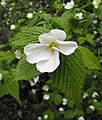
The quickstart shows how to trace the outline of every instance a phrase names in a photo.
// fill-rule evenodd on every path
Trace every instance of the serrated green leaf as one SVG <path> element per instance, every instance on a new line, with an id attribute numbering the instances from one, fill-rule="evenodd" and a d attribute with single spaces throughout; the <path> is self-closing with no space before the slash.
<path id="1" fill-rule="evenodd" d="M 70 28 L 68 21 L 64 18 L 58 18 L 60 17 L 56 18 L 58 17 L 54 17 L 53 16 L 52 21 L 54 25 L 53 26 L 57 28 L 58 27 L 62 28 L 62 30 L 63 28 L 65 32 L 68 33 L 68 32 Z"/>
<path id="2" fill-rule="evenodd" d="M 10 41 L 10 44 L 14 47 L 22 47 L 28 44 L 40 42 L 38 40 L 38 38 L 40 35 L 49 31 L 47 28 L 43 27 L 24 27 L 21 31 L 21 32 L 16 34 Z"/>
<path id="3" fill-rule="evenodd" d="M 51 78 L 53 82 L 52 87 L 53 85 L 54 89 L 56 89 L 62 93 L 64 93 L 66 97 L 67 97 L 69 101 L 70 100 L 74 101 L 76 104 L 81 101 L 81 95 L 84 82 L 85 74 L 85 67 L 82 59 L 81 52 L 80 54 L 79 50 L 76 50 L 72 55 L 68 56 L 61 55 L 61 63 L 58 69 L 54 72 L 50 74 L 50 78 Z"/>
<path id="4" fill-rule="evenodd" d="M 39 73 L 36 68 L 35 64 L 30 64 L 25 60 L 27 59 L 23 58 L 18 62 L 18 64 L 16 68 L 13 72 L 14 78 L 16 80 L 30 80 L 34 77 L 38 76 L 39 74 Z"/>
<path id="5" fill-rule="evenodd" d="M 92 69 L 100 69 L 100 66 L 98 60 L 90 50 L 84 47 L 81 47 L 80 45 L 79 49 L 82 55 L 83 60 L 87 68 Z"/>
<path id="6" fill-rule="evenodd" d="M 19 96 L 19 86 L 18 81 L 13 81 L 13 77 L 9 75 L 4 75 L 3 79 L 3 83 L 1 84 L 0 85 L 0 90 L 3 90 L 1 91 L 0 92 L 0 97 L 4 96 L 6 94 L 10 94 L 17 100 L 19 104 L 21 104 Z"/>

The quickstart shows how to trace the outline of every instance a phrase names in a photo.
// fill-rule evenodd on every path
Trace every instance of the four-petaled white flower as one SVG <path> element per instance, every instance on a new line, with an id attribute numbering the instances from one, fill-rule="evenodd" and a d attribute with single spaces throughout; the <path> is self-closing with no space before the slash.
<path id="1" fill-rule="evenodd" d="M 36 63 L 37 70 L 38 70 L 43 73 L 46 72 L 54 72 L 52 71 L 56 70 L 60 63 L 59 56 L 59 52 L 60 52 L 65 55 L 69 55 L 73 53 L 76 49 L 78 46 L 76 42 L 66 41 L 64 41 L 66 37 L 66 33 L 63 31 L 58 29 L 54 29 L 49 32 L 50 33 L 45 33 L 40 35 L 39 38 L 40 43 L 32 44 L 30 44 L 24 47 L 24 53 L 26 54 L 27 58 L 26 58 L 28 62 L 32 64 Z"/>
<path id="2" fill-rule="evenodd" d="M 93 0 L 93 5 L 95 9 L 97 9 L 101 1 L 102 0 Z"/>
<path id="3" fill-rule="evenodd" d="M 70 9 L 74 7 L 74 1 L 72 0 L 70 2 L 66 2 L 68 3 L 63 7 L 66 9 Z"/>

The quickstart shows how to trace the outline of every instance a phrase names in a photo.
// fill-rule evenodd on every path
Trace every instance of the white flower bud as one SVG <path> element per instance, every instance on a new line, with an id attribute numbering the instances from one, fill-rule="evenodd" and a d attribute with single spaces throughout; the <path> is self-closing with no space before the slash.
<path id="1" fill-rule="evenodd" d="M 93 99 L 94 98 L 98 96 L 100 95 L 96 92 L 95 91 L 92 95 Z"/>
<path id="2" fill-rule="evenodd" d="M 10 28 L 12 30 L 16 29 L 16 26 L 15 25 L 11 25 Z"/>
<path id="3" fill-rule="evenodd" d="M 74 1 L 72 0 L 70 2 L 66 2 L 68 3 L 63 7 L 66 9 L 72 9 L 74 6 Z"/>
<path id="4" fill-rule="evenodd" d="M 80 13 L 76 13 L 76 17 L 80 20 L 83 19 L 83 13 L 81 11 Z"/>
<path id="5" fill-rule="evenodd" d="M 33 13 L 28 13 L 26 17 L 29 19 L 32 19 L 33 17 Z"/>
<path id="6" fill-rule="evenodd" d="M 14 54 L 15 54 L 17 59 L 20 59 L 21 57 L 21 52 L 18 50 L 16 50 Z"/>
<path id="7" fill-rule="evenodd" d="M 44 115 L 44 119 L 47 120 L 48 119 L 48 115 Z"/>
<path id="8" fill-rule="evenodd" d="M 67 104 L 67 99 L 65 98 L 63 98 L 62 104 L 65 105 Z"/>
<path id="9" fill-rule="evenodd" d="M 79 120 L 85 120 L 83 116 L 82 116 L 77 119 Z"/>
<path id="10" fill-rule="evenodd" d="M 102 0 L 93 0 L 93 5 L 95 9 L 97 9 L 101 1 Z"/>
<path id="11" fill-rule="evenodd" d="M 2 81 L 3 76 L 0 72 L 0 81 Z"/>
<path id="12" fill-rule="evenodd" d="M 59 111 L 63 112 L 65 110 L 63 109 L 65 108 L 61 107 L 60 106 Z"/>
<path id="13" fill-rule="evenodd" d="M 90 105 L 89 107 L 93 112 L 95 109 L 96 108 L 92 105 Z"/>
<path id="14" fill-rule="evenodd" d="M 45 94 L 44 93 L 43 99 L 45 100 L 49 100 L 50 96 L 51 95 Z"/>
<path id="15" fill-rule="evenodd" d="M 48 85 L 44 85 L 42 89 L 45 91 L 48 91 L 49 89 Z"/>
<path id="16" fill-rule="evenodd" d="M 83 98 L 84 98 L 88 97 L 88 93 L 85 92 L 83 96 Z"/>
<path id="17" fill-rule="evenodd" d="M 36 89 L 33 89 L 31 90 L 33 94 L 36 94 Z"/>

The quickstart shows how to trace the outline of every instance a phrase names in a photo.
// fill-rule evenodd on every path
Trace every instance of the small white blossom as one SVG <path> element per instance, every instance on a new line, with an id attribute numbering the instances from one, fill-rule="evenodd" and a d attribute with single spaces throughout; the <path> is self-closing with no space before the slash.
<path id="1" fill-rule="evenodd" d="M 48 91 L 49 90 L 49 86 L 48 85 L 44 85 L 42 89 L 45 91 Z"/>
<path id="2" fill-rule="evenodd" d="M 33 17 L 33 13 L 28 13 L 26 17 L 29 19 L 32 19 Z"/>
<path id="3" fill-rule="evenodd" d="M 96 24 L 98 22 L 96 18 L 94 21 L 93 19 L 93 24 Z"/>
<path id="4" fill-rule="evenodd" d="M 33 89 L 31 90 L 33 94 L 36 94 L 36 89 Z"/>
<path id="5" fill-rule="evenodd" d="M 50 72 L 48 73 L 55 71 L 58 67 L 60 63 L 59 56 L 59 52 L 60 52 L 65 55 L 69 55 L 73 53 L 76 49 L 78 47 L 77 43 L 73 41 L 74 42 L 70 41 L 64 41 L 66 37 L 66 33 L 63 31 L 58 29 L 54 29 L 49 32 L 50 33 L 45 33 L 39 36 L 39 39 L 40 43 L 32 44 L 30 44 L 24 47 L 24 53 L 26 54 L 27 58 L 26 58 L 29 63 L 34 64 L 36 63 L 37 70 L 38 70 L 42 73 L 46 72 Z"/>
<path id="6" fill-rule="evenodd" d="M 11 25 L 10 28 L 12 30 L 16 29 L 16 26 L 15 25 Z"/>
<path id="7" fill-rule="evenodd" d="M 95 9 L 97 9 L 101 1 L 102 0 L 93 0 L 93 5 Z"/>
<path id="8" fill-rule="evenodd" d="M 38 120 L 41 120 L 41 118 L 42 117 L 38 116 Z"/>
<path id="9" fill-rule="evenodd" d="M 95 99 L 92 100 L 95 102 L 97 102 L 97 100 Z"/>
<path id="10" fill-rule="evenodd" d="M 2 81 L 3 77 L 3 76 L 0 72 L 0 81 Z"/>
<path id="11" fill-rule="evenodd" d="M 29 5 L 32 6 L 33 4 L 33 2 L 29 2 Z"/>
<path id="12" fill-rule="evenodd" d="M 4 0 L 2 0 L 1 3 L 2 6 L 5 7 L 6 7 L 6 1 Z"/>
<path id="13" fill-rule="evenodd" d="M 92 95 L 93 99 L 94 98 L 98 96 L 100 95 L 96 92 L 95 91 Z"/>
<path id="14" fill-rule="evenodd" d="M 43 99 L 45 100 L 49 100 L 50 96 L 49 94 L 44 94 Z"/>
<path id="15" fill-rule="evenodd" d="M 36 85 L 37 81 L 38 83 L 39 77 L 38 75 L 36 78 L 32 78 L 35 80 L 31 81 L 30 82 L 31 87 L 32 86 Z"/>
<path id="16" fill-rule="evenodd" d="M 40 13 L 42 13 L 41 9 L 39 12 Z"/>
<path id="17" fill-rule="evenodd" d="M 93 31 L 93 32 L 96 36 L 97 32 L 97 31 Z"/>
<path id="18" fill-rule="evenodd" d="M 61 107 L 60 106 L 59 111 L 63 112 L 65 110 L 63 109 L 65 108 Z"/>
<path id="19" fill-rule="evenodd" d="M 47 120 L 48 119 L 48 115 L 44 115 L 44 119 Z"/>
<path id="20" fill-rule="evenodd" d="M 85 120 L 83 116 L 82 116 L 77 119 L 79 120 Z"/>
<path id="21" fill-rule="evenodd" d="M 81 11 L 80 13 L 76 13 L 76 17 L 80 20 L 83 19 L 83 13 Z"/>
<path id="22" fill-rule="evenodd" d="M 74 6 L 74 1 L 72 0 L 70 2 L 66 2 L 68 3 L 63 7 L 66 9 L 72 9 Z"/>
<path id="23" fill-rule="evenodd" d="M 67 99 L 65 98 L 63 98 L 62 103 L 64 105 L 68 104 L 67 103 Z"/>
<path id="24" fill-rule="evenodd" d="M 96 79 L 97 77 L 97 75 L 94 75 L 93 78 Z"/>
<path id="25" fill-rule="evenodd" d="M 14 54 L 15 54 L 17 59 L 20 59 L 21 57 L 21 52 L 18 50 L 16 50 Z"/>
<path id="26" fill-rule="evenodd" d="M 93 112 L 95 109 L 96 108 L 92 105 L 90 105 L 89 107 Z"/>
<path id="27" fill-rule="evenodd" d="M 84 98 L 88 97 L 88 93 L 85 92 L 83 96 L 83 98 Z"/>

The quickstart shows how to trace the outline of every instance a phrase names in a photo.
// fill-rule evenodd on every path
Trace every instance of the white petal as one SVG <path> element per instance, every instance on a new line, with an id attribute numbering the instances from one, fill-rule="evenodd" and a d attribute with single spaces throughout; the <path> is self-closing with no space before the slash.
<path id="1" fill-rule="evenodd" d="M 54 51 L 51 56 L 49 60 L 42 61 L 37 63 L 36 65 L 38 70 L 43 73 L 46 72 L 54 72 L 52 71 L 56 70 L 60 63 L 59 56 L 59 52 L 58 51 Z"/>
<path id="2" fill-rule="evenodd" d="M 54 29 L 50 31 L 51 33 L 57 40 L 64 41 L 66 37 L 66 33 L 63 31 L 58 29 Z"/>
<path id="3" fill-rule="evenodd" d="M 54 47 L 52 48 L 59 51 L 63 54 L 65 55 L 69 55 L 73 53 L 75 51 L 78 46 L 76 42 L 66 41 L 58 41 L 57 39 L 58 44 L 59 42 L 59 47 L 58 48 Z"/>
<path id="4" fill-rule="evenodd" d="M 34 44 L 30 44 L 25 46 L 24 49 L 24 53 L 27 55 L 32 51 L 36 49 L 37 48 L 38 48 L 43 46 L 45 46 L 38 43 Z"/>
<path id="5" fill-rule="evenodd" d="M 27 61 L 32 64 L 36 63 L 43 60 L 48 60 L 49 59 L 51 55 L 51 51 L 50 51 L 46 48 L 47 47 L 42 45 L 36 44 L 29 44 L 31 45 L 27 45 L 24 49 L 24 52 L 27 56 Z"/>
<path id="6" fill-rule="evenodd" d="M 56 38 L 53 37 L 51 33 L 45 33 L 39 36 L 39 40 L 41 44 L 49 44 L 50 42 L 55 40 Z"/>

